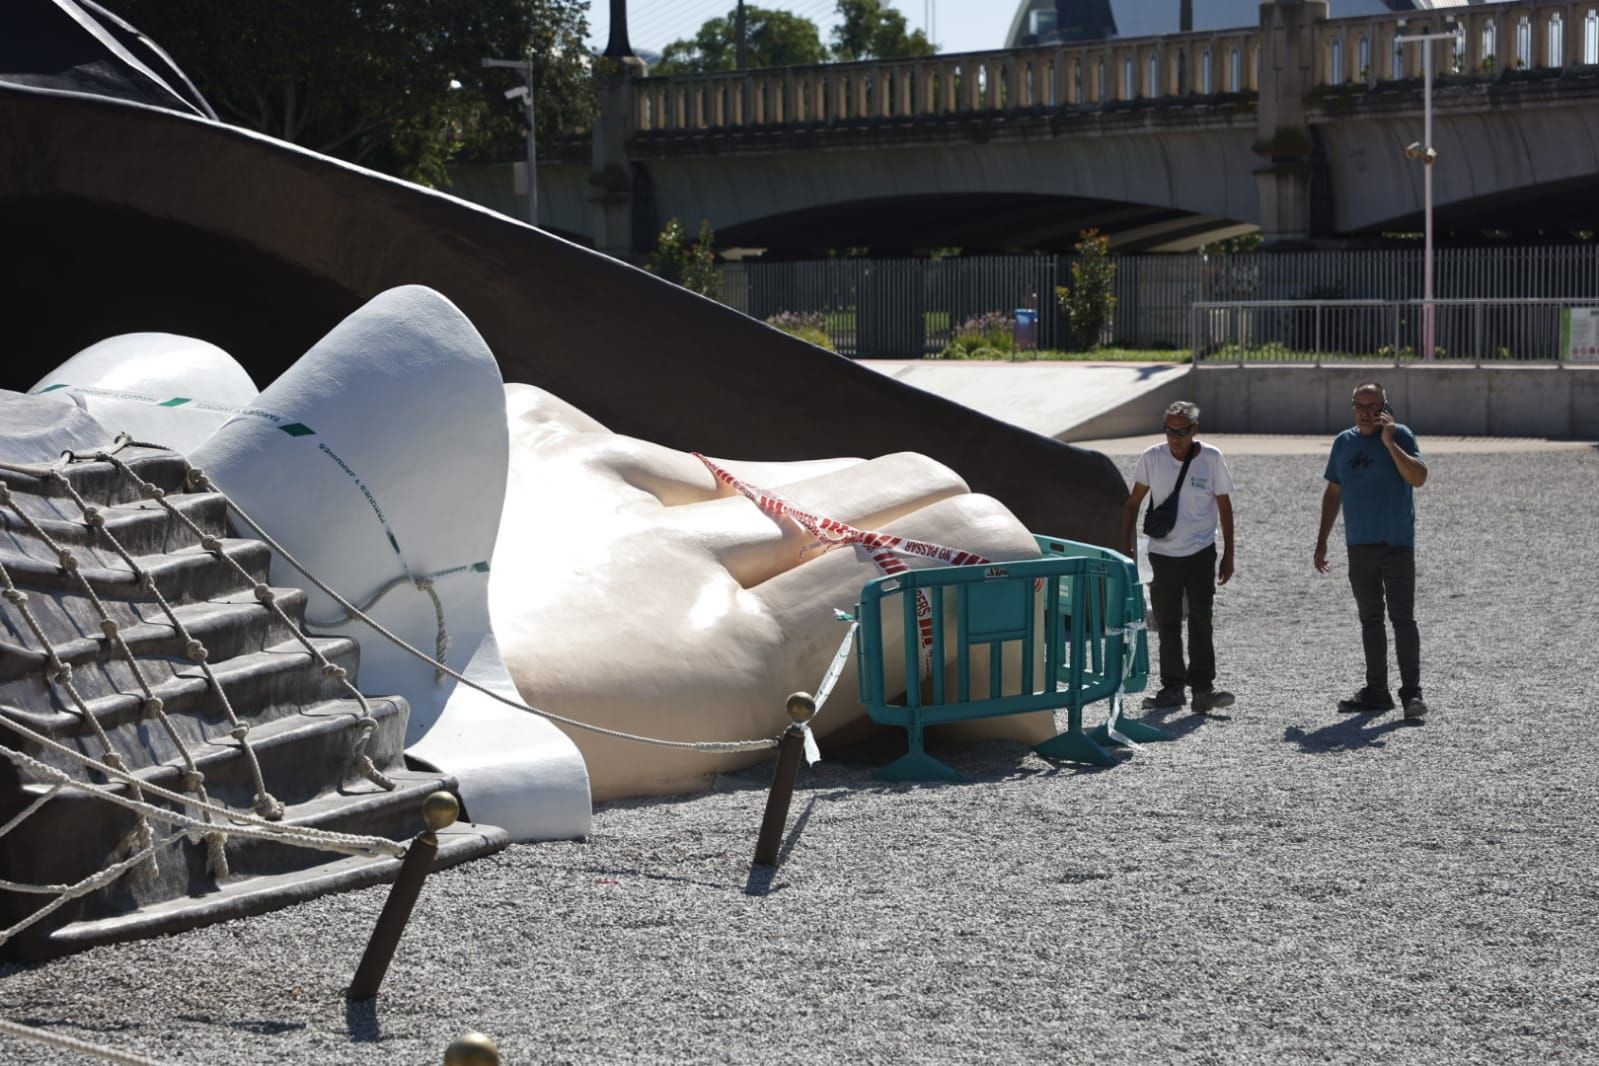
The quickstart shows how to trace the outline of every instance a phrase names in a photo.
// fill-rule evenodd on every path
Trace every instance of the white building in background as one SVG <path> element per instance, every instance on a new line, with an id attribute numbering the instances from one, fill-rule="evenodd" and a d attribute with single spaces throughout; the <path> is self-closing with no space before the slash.
<path id="1" fill-rule="evenodd" d="M 1100 40 L 1113 37 L 1133 38 L 1180 32 L 1221 30 L 1258 25 L 1260 0 L 1020 0 L 1006 38 L 1006 48 L 1049 43 Z M 1330 16 L 1336 18 L 1419 10 L 1430 10 L 1493 3 L 1499 0 L 1329 0 Z"/>

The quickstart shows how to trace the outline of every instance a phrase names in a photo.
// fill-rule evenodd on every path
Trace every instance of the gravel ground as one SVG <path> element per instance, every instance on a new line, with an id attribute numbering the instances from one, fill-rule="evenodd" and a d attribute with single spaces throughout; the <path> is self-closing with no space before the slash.
<path id="1" fill-rule="evenodd" d="M 773 876 L 749 871 L 768 770 L 729 776 L 700 797 L 603 806 L 591 842 L 526 846 L 431 878 L 377 1005 L 347 1006 L 342 994 L 384 897 L 381 888 L 320 900 L 265 917 L 0 972 L 1 1016 L 176 1063 L 436 1064 L 447 1041 L 469 1028 L 495 1036 L 508 1064 L 675 1062 L 1040 1062 L 1092 1057 L 1102 1062 L 1599 1062 L 1599 752 L 1587 689 L 1599 657 L 1596 579 L 1589 563 L 1599 451 L 1436 455 L 1420 503 L 1418 608 L 1430 718 L 1420 727 L 1390 715 L 1348 718 L 1332 709 L 1361 679 L 1358 627 L 1344 575 L 1316 576 L 1309 565 L 1320 490 L 1319 457 L 1235 455 L 1240 570 L 1217 600 L 1222 679 L 1240 698 L 1225 718 L 1167 717 L 1176 738 L 1101 771 L 1051 764 L 1010 743 L 942 752 L 971 779 L 953 787 L 885 787 L 869 776 L 892 752 L 868 744 L 802 772 L 783 863 Z M 0 1038 L 0 1061 L 75 1062 L 79 1058 Z"/>

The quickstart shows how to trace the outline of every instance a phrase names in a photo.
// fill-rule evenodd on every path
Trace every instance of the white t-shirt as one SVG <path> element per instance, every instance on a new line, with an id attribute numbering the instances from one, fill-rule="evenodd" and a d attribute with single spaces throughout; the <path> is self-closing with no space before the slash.
<path id="1" fill-rule="evenodd" d="M 1218 519 L 1216 496 L 1231 495 L 1234 486 L 1229 469 L 1220 451 L 1208 443 L 1203 443 L 1199 454 L 1194 457 L 1179 498 L 1177 520 L 1167 537 L 1149 539 L 1149 553 L 1172 557 L 1185 557 L 1202 551 L 1215 544 Z M 1173 456 L 1168 445 L 1162 442 L 1149 448 L 1139 457 L 1133 473 L 1134 482 L 1150 487 L 1146 505 L 1159 505 L 1172 493 L 1183 462 Z"/>

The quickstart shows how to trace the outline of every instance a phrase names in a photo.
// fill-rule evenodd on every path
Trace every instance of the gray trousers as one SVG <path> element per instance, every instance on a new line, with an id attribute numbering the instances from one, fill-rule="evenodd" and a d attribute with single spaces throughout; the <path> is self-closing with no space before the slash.
<path id="1" fill-rule="evenodd" d="M 1419 634 L 1414 614 L 1415 588 L 1414 548 L 1382 544 L 1348 546 L 1349 577 L 1362 627 L 1362 640 L 1366 669 L 1366 686 L 1375 693 L 1388 692 L 1388 663 L 1384 608 L 1394 631 L 1394 640 L 1401 681 L 1399 695 L 1401 700 L 1420 695 Z"/>

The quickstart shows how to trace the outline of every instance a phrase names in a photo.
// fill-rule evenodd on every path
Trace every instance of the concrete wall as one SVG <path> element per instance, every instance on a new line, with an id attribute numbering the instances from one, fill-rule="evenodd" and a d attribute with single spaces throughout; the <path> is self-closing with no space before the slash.
<path id="1" fill-rule="evenodd" d="M 1346 366 L 1201 366 L 1190 374 L 1192 398 L 1202 407 L 1205 428 L 1213 432 L 1268 433 L 1335 433 L 1351 425 L 1350 394 L 1356 385 L 1373 379 L 1383 385 L 1400 420 L 1421 434 L 1599 439 L 1599 366 Z"/>

